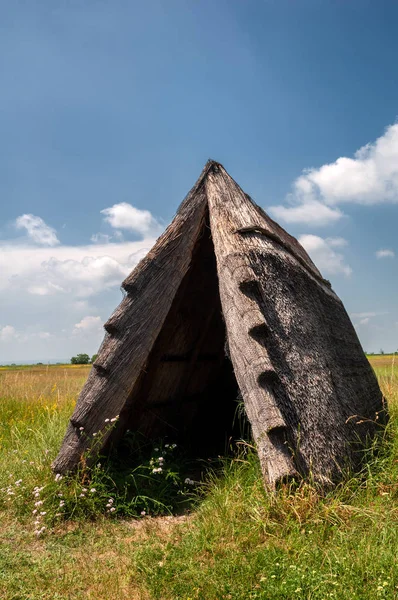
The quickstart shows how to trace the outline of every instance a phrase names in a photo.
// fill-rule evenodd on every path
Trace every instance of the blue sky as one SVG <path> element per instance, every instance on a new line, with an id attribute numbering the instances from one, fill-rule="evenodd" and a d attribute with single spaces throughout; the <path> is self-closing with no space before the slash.
<path id="1" fill-rule="evenodd" d="M 395 2 L 337 1 L 190 1 L 148 2 L 44 0 L 37 3 L 0 3 L 0 202 L 0 362 L 68 358 L 78 351 L 94 352 L 102 338 L 101 325 L 121 299 L 119 284 L 167 223 L 209 157 L 219 160 L 246 191 L 304 245 L 345 304 L 366 351 L 398 349 L 397 267 L 398 177 L 398 72 L 396 68 L 398 6 Z"/>

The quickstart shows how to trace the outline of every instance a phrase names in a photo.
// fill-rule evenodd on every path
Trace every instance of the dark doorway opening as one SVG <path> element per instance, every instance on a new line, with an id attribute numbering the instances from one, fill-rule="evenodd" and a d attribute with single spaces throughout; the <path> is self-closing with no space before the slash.
<path id="1" fill-rule="evenodd" d="M 241 404 L 239 389 L 227 351 L 226 334 L 220 299 L 215 254 L 209 225 L 206 219 L 195 246 L 190 267 L 181 284 L 162 329 L 149 356 L 147 363 L 121 414 L 118 427 L 109 440 L 115 447 L 126 431 L 135 432 L 150 440 L 166 439 L 181 445 L 190 456 L 197 458 L 206 458 L 226 453 L 233 439 L 241 439 L 243 433 L 250 430 Z"/>

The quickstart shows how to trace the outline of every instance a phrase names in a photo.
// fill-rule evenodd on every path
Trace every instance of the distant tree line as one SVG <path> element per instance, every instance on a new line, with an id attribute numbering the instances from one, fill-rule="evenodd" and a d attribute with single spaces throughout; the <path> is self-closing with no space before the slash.
<path id="1" fill-rule="evenodd" d="M 89 355 L 85 353 L 81 353 L 74 356 L 71 359 L 71 364 L 85 365 L 86 364 L 94 363 L 97 357 L 97 354 L 94 354 L 91 358 L 91 360 Z"/>
<path id="2" fill-rule="evenodd" d="M 376 356 L 385 355 L 385 353 L 383 349 L 379 349 L 381 350 L 377 353 L 378 352 L 369 352 L 365 351 L 365 354 L 369 356 Z M 398 350 L 394 351 L 396 352 L 389 352 L 386 354 L 394 355 L 398 355 Z"/>

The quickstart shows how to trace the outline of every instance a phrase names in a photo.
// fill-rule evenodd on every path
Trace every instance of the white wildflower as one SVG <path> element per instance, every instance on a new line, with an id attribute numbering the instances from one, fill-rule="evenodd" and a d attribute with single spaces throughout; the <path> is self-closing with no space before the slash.
<path id="1" fill-rule="evenodd" d="M 92 493 L 96 493 L 97 489 L 96 491 L 96 488 L 91 488 L 90 491 Z"/>
<path id="2" fill-rule="evenodd" d="M 41 500 L 38 501 L 33 504 L 37 507 L 42 505 L 43 503 L 43 501 Z"/>
<path id="3" fill-rule="evenodd" d="M 108 418 L 107 418 L 105 419 L 105 423 L 107 423 L 111 420 Z"/>
<path id="4" fill-rule="evenodd" d="M 146 511 L 144 510 L 143 511 L 142 510 L 140 514 L 142 515 L 140 516 L 145 516 L 146 515 Z"/>
<path id="5" fill-rule="evenodd" d="M 112 507 L 108 510 L 111 512 L 117 511 L 116 510 L 116 508 L 114 507 Z"/>
<path id="6" fill-rule="evenodd" d="M 63 476 L 59 473 L 58 472 L 55 476 L 55 481 L 57 482 L 61 480 L 62 480 Z"/>

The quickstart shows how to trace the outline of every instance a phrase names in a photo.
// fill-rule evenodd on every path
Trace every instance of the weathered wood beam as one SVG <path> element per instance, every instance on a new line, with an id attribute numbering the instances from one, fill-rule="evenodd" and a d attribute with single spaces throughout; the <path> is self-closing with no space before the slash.
<path id="1" fill-rule="evenodd" d="M 271 488 L 275 488 L 279 483 L 298 476 L 292 457 L 287 446 L 286 425 L 273 392 L 272 383 L 277 376 L 264 344 L 260 344 L 250 333 L 266 328 L 264 317 L 252 296 L 256 291 L 257 283 L 244 244 L 233 235 L 237 225 L 229 220 L 224 207 L 231 201 L 226 195 L 221 172 L 213 174 L 209 174 L 206 185 L 209 206 L 211 230 L 217 259 L 217 266 L 221 301 L 228 334 L 229 350 L 237 381 L 244 400 L 245 408 L 252 428 L 253 436 L 257 446 L 264 479 Z M 238 205 L 234 194 L 234 208 L 242 221 L 245 219 L 252 220 L 251 206 L 246 207 L 244 197 L 242 206 Z"/>

